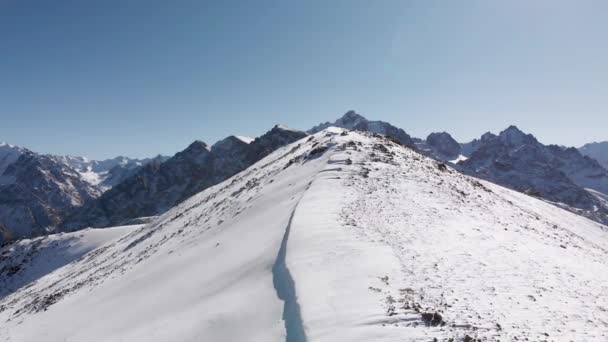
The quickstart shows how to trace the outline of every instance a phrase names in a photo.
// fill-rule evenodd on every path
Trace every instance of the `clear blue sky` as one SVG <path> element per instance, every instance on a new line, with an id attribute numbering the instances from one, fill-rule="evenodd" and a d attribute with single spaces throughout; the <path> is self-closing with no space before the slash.
<path id="1" fill-rule="evenodd" d="M 230 134 L 259 135 L 278 122 L 304 130 L 319 122 L 335 119 L 351 108 L 370 118 L 389 121 L 415 136 L 422 137 L 433 131 L 450 131 L 460 142 L 469 140 L 487 131 L 498 131 L 513 123 L 541 138 L 542 142 L 575 145 L 594 140 L 608 140 L 608 1 L 515 0 L 503 1 L 355 1 L 296 1 L 286 0 L 266 1 L 48 0 L 0 0 L 0 140 L 26 146 L 41 152 L 105 158 L 120 154 L 136 157 L 175 153 L 197 138 L 210 143 Z"/>

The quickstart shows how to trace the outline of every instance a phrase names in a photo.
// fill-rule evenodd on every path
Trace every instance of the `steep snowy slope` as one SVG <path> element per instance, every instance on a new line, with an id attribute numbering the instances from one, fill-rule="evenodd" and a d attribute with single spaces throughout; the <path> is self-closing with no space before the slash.
<path id="1" fill-rule="evenodd" d="M 104 229 L 86 229 L 78 232 L 57 234 L 31 239 L 20 240 L 4 246 L 0 250 L 0 299 L 20 288 L 53 271 L 78 259 L 89 252 L 141 226 L 140 224 L 131 226 L 115 227 Z"/>
<path id="2" fill-rule="evenodd" d="M 239 174 L 188 199 L 152 223 L 134 231 L 33 282 L 0 300 L 0 340 L 11 341 L 382 341 L 514 341 L 605 341 L 608 337 L 608 252 L 608 234 L 605 227 L 526 195 L 470 178 L 381 136 L 328 129 L 277 150 Z"/>

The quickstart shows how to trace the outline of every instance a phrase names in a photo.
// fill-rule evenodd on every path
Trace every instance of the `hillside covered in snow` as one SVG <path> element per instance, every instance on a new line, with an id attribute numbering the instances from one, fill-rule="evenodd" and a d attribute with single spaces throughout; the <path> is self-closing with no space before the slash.
<path id="1" fill-rule="evenodd" d="M 67 239 L 86 240 L 98 231 L 91 229 L 42 240 L 29 240 L 0 252 L 2 271 L 31 282 L 2 283 L 0 302 L 0 341 L 310 341 L 604 341 L 608 340 L 608 234 L 606 227 L 527 195 L 466 176 L 393 140 L 376 134 L 348 131 L 331 127 L 280 148 L 234 176 L 195 195 L 147 225 L 119 230 L 104 243 L 71 261 L 32 276 L 37 267 L 15 267 L 11 262 L 37 244 L 60 250 L 73 246 Z M 44 264 L 34 252 L 24 265 Z"/>

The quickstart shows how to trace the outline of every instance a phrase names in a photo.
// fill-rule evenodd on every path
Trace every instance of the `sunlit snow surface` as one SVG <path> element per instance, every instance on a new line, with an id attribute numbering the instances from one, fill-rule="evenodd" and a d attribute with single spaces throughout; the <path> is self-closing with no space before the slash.
<path id="1" fill-rule="evenodd" d="M 608 265 L 608 237 L 605 227 L 523 194 L 465 176 L 382 137 L 332 128 L 282 148 L 238 175 L 187 200 L 152 223 L 133 230 L 0 299 L 0 341 L 433 341 L 476 339 L 510 341 L 608 341 Z"/>

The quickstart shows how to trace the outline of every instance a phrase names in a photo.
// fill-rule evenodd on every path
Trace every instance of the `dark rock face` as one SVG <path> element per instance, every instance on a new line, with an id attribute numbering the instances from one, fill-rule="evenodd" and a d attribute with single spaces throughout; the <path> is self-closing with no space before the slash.
<path id="1" fill-rule="evenodd" d="M 47 156 L 39 155 L 27 150 L 16 161 L 8 166 L 2 176 L 5 181 L 0 188 L 0 225 L 2 232 L 1 240 L 8 240 L 45 234 L 54 229 L 64 215 L 72 209 L 82 205 L 100 195 L 100 191 L 83 180 L 74 169 Z"/>
<path id="2" fill-rule="evenodd" d="M 464 156 L 469 157 L 470 157 L 472 153 L 476 151 L 479 147 L 483 146 L 485 142 L 489 141 L 497 137 L 497 136 L 492 133 L 488 132 L 487 132 L 482 135 L 480 139 L 476 139 L 470 142 L 461 144 L 461 152 Z"/>
<path id="3" fill-rule="evenodd" d="M 433 133 L 429 134 L 426 140 L 427 145 L 436 153 L 442 156 L 445 156 L 445 159 L 455 159 L 460 155 L 461 151 L 461 147 L 459 143 L 451 137 L 451 135 L 446 132 L 442 132 L 440 133 Z"/>
<path id="4" fill-rule="evenodd" d="M 595 161 L 582 155 L 574 148 L 566 149 L 556 146 L 546 146 L 538 142 L 532 135 L 524 133 L 512 125 L 498 135 L 485 134 L 480 140 L 476 140 L 475 148 L 467 160 L 459 163 L 460 168 L 467 173 L 516 190 L 537 196 L 550 201 L 562 203 L 574 208 L 584 210 L 584 215 L 600 222 L 608 222 L 608 208 L 595 196 L 585 189 L 589 188 L 604 193 L 608 193 L 608 171 L 604 169 Z"/>
<path id="5" fill-rule="evenodd" d="M 211 186 L 221 182 L 250 166 L 280 147 L 306 137 L 305 133 L 277 126 L 249 144 L 236 137 L 232 136 L 218 142 L 210 148 L 203 142 L 197 141 L 165 162 L 154 161 L 147 164 L 133 175 L 103 194 L 100 198 L 76 210 L 64 221 L 63 230 L 73 230 L 89 226 L 102 227 L 119 224 L 134 218 L 161 214 L 195 194 Z"/>
<path id="6" fill-rule="evenodd" d="M 313 134 L 332 126 L 355 130 L 363 131 L 380 134 L 392 137 L 398 141 L 403 145 L 411 147 L 415 146 L 414 140 L 402 129 L 394 126 L 386 122 L 380 121 L 371 121 L 351 110 L 346 113 L 339 119 L 332 123 L 328 122 L 320 124 L 310 129 L 308 133 Z"/>

